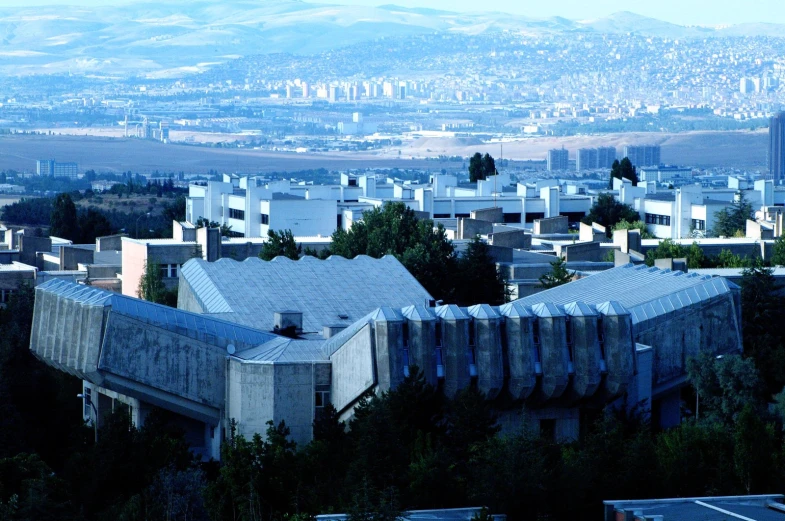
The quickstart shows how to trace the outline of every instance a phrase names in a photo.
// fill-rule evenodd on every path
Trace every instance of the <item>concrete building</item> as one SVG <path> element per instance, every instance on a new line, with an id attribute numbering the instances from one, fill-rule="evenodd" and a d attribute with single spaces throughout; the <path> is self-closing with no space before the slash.
<path id="1" fill-rule="evenodd" d="M 785 112 L 780 112 L 772 117 L 769 122 L 768 171 L 769 169 L 769 179 L 772 179 L 777 185 L 782 184 L 783 179 L 785 179 Z"/>
<path id="2" fill-rule="evenodd" d="M 563 149 L 553 149 L 548 151 L 547 158 L 547 171 L 567 171 L 569 163 L 568 159 L 569 155 L 568 150 L 561 148 Z"/>
<path id="3" fill-rule="evenodd" d="M 597 168 L 606 169 L 610 169 L 616 159 L 616 147 L 598 147 L 597 150 L 598 158 L 597 163 Z"/>
<path id="4" fill-rule="evenodd" d="M 661 147 L 658 145 L 628 145 L 624 147 L 623 156 L 629 158 L 632 164 L 638 168 L 648 166 L 658 166 L 661 161 L 660 157 L 661 153 Z"/>
<path id="5" fill-rule="evenodd" d="M 678 185 L 693 182 L 692 169 L 683 167 L 673 166 L 654 166 L 652 167 L 641 167 L 638 171 L 640 181 L 643 182 L 653 181 L 659 183 L 668 183 Z"/>
<path id="6" fill-rule="evenodd" d="M 46 363 L 83 378 L 87 398 L 97 406 L 99 419 L 107 409 L 125 407 L 139 425 L 152 404 L 182 415 L 182 424 L 203 454 L 217 457 L 229 420 L 236 420 L 241 435 L 264 432 L 266 422 L 285 420 L 296 442 L 305 443 L 312 437 L 311 425 L 325 403 L 332 403 L 346 420 L 365 391 L 382 392 L 399 384 L 414 364 L 449 397 L 468 385 L 476 385 L 492 401 L 504 428 L 518 428 L 525 415 L 538 430 L 559 440 L 575 439 L 581 427 L 581 410 L 597 410 L 627 394 L 631 403 L 648 399 L 656 425 L 671 426 L 680 422 L 679 393 L 685 382 L 685 360 L 703 351 L 715 354 L 741 352 L 739 288 L 724 279 L 625 265 L 497 307 L 480 304 L 466 308 L 437 304 L 397 260 L 389 256 L 377 261 L 363 256 L 350 261 L 337 257 L 322 261 L 313 258 L 208 262 L 193 258 L 180 269 L 178 310 L 57 280 L 37 287 L 30 350 Z M 85 415 L 89 420 L 92 406 L 86 404 Z"/>
<path id="7" fill-rule="evenodd" d="M 78 167 L 77 163 L 71 162 L 59 163 L 54 160 L 37 160 L 36 165 L 36 171 L 38 176 L 48 176 L 74 179 L 78 179 Z"/>
<path id="8" fill-rule="evenodd" d="M 378 176 L 341 174 L 341 185 L 310 185 L 279 181 L 272 182 L 251 177 L 233 178 L 226 176 L 224 182 L 210 182 L 200 185 L 191 185 L 186 206 L 186 218 L 192 223 L 203 217 L 222 225 L 232 226 L 232 231 L 244 237 L 266 236 L 268 230 L 290 229 L 295 236 L 312 237 L 328 237 L 338 228 L 349 229 L 352 223 L 362 218 L 362 213 L 391 201 L 403 203 L 420 215 L 447 224 L 444 220 L 469 218 L 472 211 L 495 207 L 502 208 L 500 223 L 525 225 L 537 219 L 565 215 L 573 222 L 578 221 L 590 211 L 591 199 L 575 185 L 563 185 L 555 180 L 513 185 L 509 175 L 501 174 L 473 184 L 459 184 L 456 175 L 433 175 L 428 184 L 413 185 Z"/>
<path id="9" fill-rule="evenodd" d="M 595 148 L 582 148 L 577 150 L 576 159 L 576 170 L 579 171 L 593 170 L 598 168 L 598 150 Z"/>

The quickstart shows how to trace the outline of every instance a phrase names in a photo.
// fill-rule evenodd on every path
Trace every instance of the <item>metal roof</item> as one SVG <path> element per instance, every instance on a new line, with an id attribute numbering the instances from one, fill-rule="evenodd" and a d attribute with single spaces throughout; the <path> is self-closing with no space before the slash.
<path id="1" fill-rule="evenodd" d="M 58 279 L 53 279 L 37 287 L 37 291 L 45 291 L 85 305 L 109 307 L 111 312 L 134 318 L 155 326 L 210 343 L 223 346 L 233 343 L 238 343 L 248 346 L 257 346 L 278 337 L 273 333 L 244 326 L 209 316 L 193 313 L 84 285 L 77 284 Z"/>
<path id="2" fill-rule="evenodd" d="M 573 302 L 579 301 L 596 310 L 602 304 L 613 301 L 614 314 L 618 314 L 621 309 L 626 309 L 632 316 L 633 324 L 654 319 L 672 311 L 686 307 L 730 292 L 739 287 L 723 278 L 688 274 L 678 271 L 664 270 L 654 267 L 627 265 L 604 271 L 588 277 L 517 300 L 516 302 L 530 308 L 538 315 L 545 313 L 544 304 L 551 305 L 561 309 Z"/>
<path id="3" fill-rule="evenodd" d="M 181 277 L 188 285 L 205 313 L 226 315 L 227 319 L 265 330 L 273 330 L 274 311 L 295 310 L 303 313 L 303 332 L 320 332 L 324 325 L 350 325 L 377 308 L 387 306 L 399 309 L 412 304 L 423 303 L 432 298 L 414 277 L 392 256 L 375 259 L 361 255 L 351 260 L 335 255 L 324 261 L 307 256 L 297 262 L 281 256 L 271 261 L 250 258 L 240 262 L 228 258 L 209 263 L 201 259 L 191 259 L 182 266 Z"/>

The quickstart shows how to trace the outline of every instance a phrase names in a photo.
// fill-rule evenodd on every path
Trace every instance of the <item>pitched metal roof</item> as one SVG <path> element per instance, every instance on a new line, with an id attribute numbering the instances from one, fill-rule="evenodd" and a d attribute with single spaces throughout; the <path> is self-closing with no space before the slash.
<path id="1" fill-rule="evenodd" d="M 221 259 L 212 263 L 199 259 L 191 259 L 182 266 L 181 276 L 191 288 L 204 313 L 217 314 L 226 313 L 227 319 L 265 330 L 273 330 L 274 311 L 295 310 L 303 313 L 303 332 L 320 332 L 324 325 L 331 324 L 349 326 L 375 309 L 385 306 L 399 308 L 433 299 L 397 259 L 391 256 L 375 259 L 361 255 L 351 260 L 335 255 L 326 260 L 305 257 L 297 262 L 281 256 L 269 262 L 256 258 L 250 258 L 240 262 L 229 259 Z"/>
<path id="2" fill-rule="evenodd" d="M 109 307 L 111 312 L 130 317 L 187 336 L 214 344 L 224 346 L 230 343 L 238 343 L 242 346 L 256 346 L 277 338 L 275 334 L 209 316 L 189 312 L 104 290 L 59 279 L 54 279 L 36 287 L 37 291 L 44 291 L 84 305 Z"/>
<path id="3" fill-rule="evenodd" d="M 604 309 L 612 309 L 604 303 L 613 301 L 612 310 L 616 313 L 625 308 L 632 316 L 633 324 L 656 318 L 670 312 L 723 294 L 727 294 L 739 287 L 723 278 L 688 274 L 679 271 L 627 264 L 554 288 L 514 301 L 531 309 L 541 317 L 544 311 L 542 304 L 548 304 L 561 308 L 573 302 L 580 301 L 595 309 L 602 304 Z"/>

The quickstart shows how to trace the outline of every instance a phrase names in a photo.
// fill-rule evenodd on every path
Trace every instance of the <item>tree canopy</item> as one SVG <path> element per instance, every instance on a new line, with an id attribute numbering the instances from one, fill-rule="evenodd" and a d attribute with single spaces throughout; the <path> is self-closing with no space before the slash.
<path id="1" fill-rule="evenodd" d="M 564 257 L 559 257 L 557 260 L 551 263 L 552 268 L 550 272 L 544 274 L 539 278 L 540 286 L 547 289 L 559 286 L 567 283 L 571 281 L 575 275 L 575 271 L 571 272 L 566 268 L 566 263 Z"/>
<path id="2" fill-rule="evenodd" d="M 76 207 L 70 195 L 66 193 L 62 193 L 57 195 L 53 203 L 50 221 L 50 235 L 73 241 L 78 244 L 80 236 L 79 228 L 77 218 L 77 212 Z"/>
<path id="3" fill-rule="evenodd" d="M 747 201 L 743 191 L 738 191 L 734 200 L 730 207 L 725 208 L 716 214 L 715 219 L 715 224 L 712 230 L 712 234 L 716 236 L 732 237 L 737 236 L 744 236 L 746 229 L 746 221 L 752 218 L 754 213 L 752 204 Z"/>
<path id="4" fill-rule="evenodd" d="M 633 185 L 637 185 L 639 181 L 636 168 L 626 156 L 621 161 L 615 160 L 612 165 L 608 188 L 613 190 L 613 179 L 626 179 L 632 182 Z"/>
<path id="5" fill-rule="evenodd" d="M 258 254 L 261 259 L 269 261 L 278 256 L 283 256 L 293 260 L 298 260 L 302 251 L 302 247 L 297 245 L 291 230 L 282 230 L 277 232 L 273 230 L 268 230 L 268 240 L 264 243 L 261 252 Z"/>
<path id="6" fill-rule="evenodd" d="M 593 206 L 591 208 L 589 214 L 585 216 L 582 220 L 585 224 L 590 224 L 594 222 L 606 227 L 609 233 L 620 221 L 634 222 L 639 221 L 640 217 L 637 211 L 630 206 L 617 201 L 613 194 L 608 193 L 604 193 L 599 195 Z"/>
<path id="7" fill-rule="evenodd" d="M 485 179 L 496 174 L 495 159 L 487 153 L 484 155 L 478 152 L 470 158 L 469 171 L 470 182 L 474 182 Z"/>

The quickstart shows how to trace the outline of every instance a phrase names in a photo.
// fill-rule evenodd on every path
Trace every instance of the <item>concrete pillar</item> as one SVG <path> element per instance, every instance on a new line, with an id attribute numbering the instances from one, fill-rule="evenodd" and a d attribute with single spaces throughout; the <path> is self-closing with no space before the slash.
<path id="1" fill-rule="evenodd" d="M 413 305 L 403 309 L 402 314 L 408 322 L 409 337 L 408 346 L 408 353 L 409 365 L 415 365 L 422 371 L 427 382 L 432 385 L 437 385 L 435 342 L 435 329 L 436 317 L 432 310 L 421 305 Z"/>
<path id="2" fill-rule="evenodd" d="M 532 340 L 532 327 L 533 315 L 519 302 L 513 302 L 500 307 L 500 312 L 504 317 L 504 336 L 506 343 L 505 364 L 508 369 L 508 391 L 512 398 L 516 400 L 528 398 L 534 391 L 537 383 L 537 369 L 541 369 L 538 350 L 534 346 Z"/>
<path id="3" fill-rule="evenodd" d="M 567 326 L 568 346 L 571 351 L 571 358 L 573 366 L 573 382 L 572 389 L 574 397 L 578 399 L 587 398 L 594 395 L 600 386 L 602 378 L 601 370 L 603 365 L 597 326 L 597 315 L 589 306 L 582 302 L 574 302 L 564 306 L 565 310 L 569 317 L 569 322 Z"/>
<path id="4" fill-rule="evenodd" d="M 601 351 L 607 373 L 605 380 L 605 389 L 609 396 L 621 396 L 631 384 L 635 373 L 635 350 L 633 341 L 631 315 L 620 303 L 613 301 L 608 301 L 597 306 L 601 321 L 599 333 L 601 341 Z"/>
<path id="5" fill-rule="evenodd" d="M 532 306 L 532 311 L 537 317 L 534 326 L 535 345 L 539 339 L 542 372 L 541 394 L 544 401 L 561 397 L 569 385 L 569 354 L 566 343 L 566 318 L 563 312 L 552 303 L 541 303 Z"/>
<path id="6" fill-rule="evenodd" d="M 404 347 L 403 343 L 404 321 L 399 319 L 377 320 L 374 324 L 374 329 L 376 353 L 376 362 L 378 385 L 381 390 L 388 390 L 400 384 L 404 378 Z"/>
<path id="7" fill-rule="evenodd" d="M 468 308 L 469 315 L 473 317 L 475 340 L 474 356 L 477 372 L 477 381 L 478 389 L 491 399 L 499 395 L 504 385 L 504 361 L 500 331 L 501 317 L 492 307 L 486 304 L 479 304 Z"/>
<path id="8" fill-rule="evenodd" d="M 457 305 L 445 305 L 436 308 L 436 314 L 440 321 L 443 339 L 442 356 L 444 368 L 444 392 L 448 398 L 454 397 L 457 392 L 470 384 L 468 349 L 468 325 L 469 317 Z"/>

